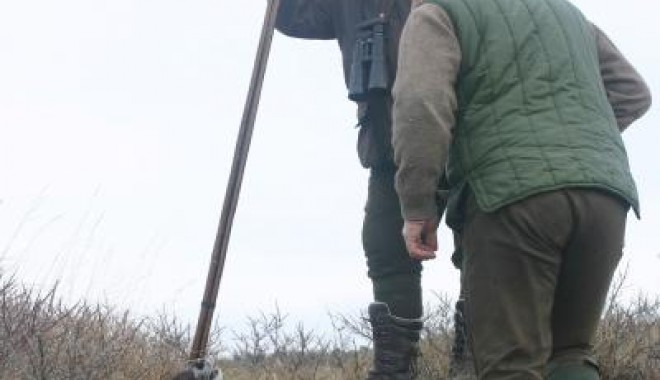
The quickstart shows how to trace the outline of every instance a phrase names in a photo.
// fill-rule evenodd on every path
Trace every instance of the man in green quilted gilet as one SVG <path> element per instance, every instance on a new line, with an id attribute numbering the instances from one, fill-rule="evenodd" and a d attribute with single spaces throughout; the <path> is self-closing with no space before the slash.
<path id="1" fill-rule="evenodd" d="M 620 133 L 650 108 L 650 92 L 639 75 L 601 31 L 584 18 L 583 14 L 566 0 L 428 0 L 411 12 L 401 38 L 397 79 L 393 89 L 394 109 L 393 145 L 397 170 L 396 185 L 405 222 L 403 233 L 410 256 L 422 260 L 434 258 L 437 247 L 437 184 L 445 174 L 451 188 L 447 193 L 447 224 L 459 234 L 469 338 L 479 379 L 600 379 L 597 363 L 591 355 L 592 344 L 611 280 L 622 254 L 626 216 L 631 207 L 639 217 L 638 196 Z"/>

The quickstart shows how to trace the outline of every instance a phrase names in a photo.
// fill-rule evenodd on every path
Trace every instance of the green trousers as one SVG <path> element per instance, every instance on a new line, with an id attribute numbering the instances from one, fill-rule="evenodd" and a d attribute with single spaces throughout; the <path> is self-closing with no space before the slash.
<path id="1" fill-rule="evenodd" d="M 463 283 L 466 299 L 466 316 L 470 342 L 479 379 L 517 380 L 530 379 L 599 379 L 597 368 L 591 356 L 591 349 L 613 274 L 621 258 L 628 205 L 617 197 L 599 190 L 587 189 L 566 189 L 536 195 L 489 213 L 481 212 L 472 196 L 467 197 L 465 213 L 466 217 L 461 240 L 463 252 Z"/>
<path id="2" fill-rule="evenodd" d="M 387 303 L 393 315 L 404 318 L 420 318 L 422 313 L 421 276 L 422 266 L 420 262 L 409 258 L 402 235 L 403 220 L 401 214 L 399 200 L 394 187 L 394 180 L 396 169 L 393 164 L 372 168 L 370 172 L 368 195 L 362 232 L 363 246 L 367 261 L 368 274 L 373 283 L 374 297 L 376 301 Z"/>

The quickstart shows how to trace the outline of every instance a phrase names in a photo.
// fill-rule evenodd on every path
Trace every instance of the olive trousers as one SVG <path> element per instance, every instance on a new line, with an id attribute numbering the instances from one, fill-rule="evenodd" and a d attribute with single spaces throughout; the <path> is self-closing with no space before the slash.
<path id="1" fill-rule="evenodd" d="M 368 275 L 372 281 L 375 300 L 388 304 L 391 313 L 397 317 L 406 318 L 421 318 L 423 310 L 422 303 L 421 278 L 422 265 L 419 261 L 410 259 L 406 249 L 402 234 L 403 221 L 398 197 L 394 187 L 394 181 L 396 169 L 393 163 L 370 168 L 369 186 L 362 232 L 362 242 L 367 261 Z"/>
<path id="2" fill-rule="evenodd" d="M 599 379 L 599 372 L 591 354 L 593 341 L 614 272 L 621 258 L 628 205 L 616 196 L 600 190 L 571 188 L 539 194 L 488 213 L 480 210 L 473 196 L 468 196 L 465 205 L 465 219 L 460 240 L 463 254 L 463 283 L 466 300 L 466 316 L 469 338 L 479 379 L 497 380 L 550 379 Z"/>

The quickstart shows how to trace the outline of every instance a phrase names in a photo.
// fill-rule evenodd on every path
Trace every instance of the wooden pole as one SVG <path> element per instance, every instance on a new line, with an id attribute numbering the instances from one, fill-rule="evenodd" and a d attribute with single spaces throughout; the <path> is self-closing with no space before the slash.
<path id="1" fill-rule="evenodd" d="M 235 214 L 255 121 L 265 72 L 271 45 L 277 13 L 279 6 L 279 0 L 269 0 L 262 29 L 248 94 L 238 136 L 230 175 L 226 190 L 224 202 L 210 264 L 200 312 L 190 354 L 191 361 L 202 359 L 206 356 L 209 336 L 214 312 L 217 301 L 220 282 L 222 276 L 233 219 Z"/>

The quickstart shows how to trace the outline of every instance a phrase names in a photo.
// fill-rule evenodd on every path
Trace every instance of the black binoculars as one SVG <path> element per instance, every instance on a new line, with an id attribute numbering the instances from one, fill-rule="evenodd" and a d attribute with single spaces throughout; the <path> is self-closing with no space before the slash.
<path id="1" fill-rule="evenodd" d="M 386 21 L 384 17 L 377 17 L 377 18 L 366 21 L 358 25 L 358 37 L 354 46 L 353 57 L 349 81 L 349 99 L 355 101 L 366 101 L 370 95 L 385 95 L 389 90 L 389 82 L 385 52 L 385 43 Z"/>

